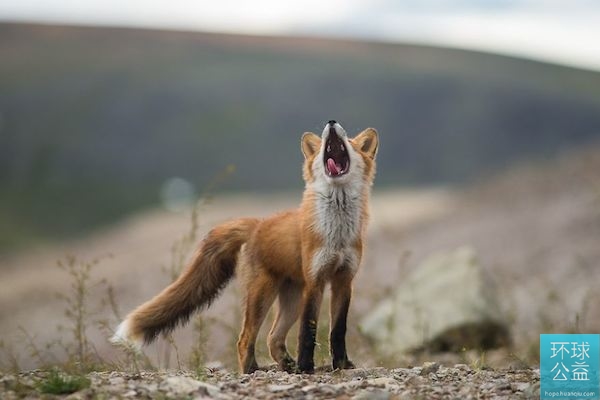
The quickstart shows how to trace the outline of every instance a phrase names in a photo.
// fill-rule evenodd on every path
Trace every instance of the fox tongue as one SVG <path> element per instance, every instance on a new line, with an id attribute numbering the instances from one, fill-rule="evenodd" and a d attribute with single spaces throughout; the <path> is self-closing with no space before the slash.
<path id="1" fill-rule="evenodd" d="M 328 158 L 327 161 L 327 167 L 330 173 L 330 174 L 335 176 L 340 174 L 341 172 L 341 167 L 338 166 L 332 158 Z"/>

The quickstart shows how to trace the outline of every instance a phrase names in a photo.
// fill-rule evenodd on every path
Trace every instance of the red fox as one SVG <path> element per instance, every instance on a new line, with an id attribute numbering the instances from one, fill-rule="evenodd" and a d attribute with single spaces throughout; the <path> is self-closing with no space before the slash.
<path id="1" fill-rule="evenodd" d="M 301 147 L 304 158 L 303 174 L 305 189 L 300 207 L 295 210 L 280 213 L 265 219 L 243 218 L 224 223 L 212 229 L 203 240 L 193 259 L 177 280 L 155 297 L 132 311 L 119 326 L 111 341 L 116 344 L 129 344 L 139 348 L 142 344 L 151 342 L 161 333 L 167 333 L 187 321 L 193 312 L 208 307 L 237 271 L 245 289 L 245 306 L 243 326 L 237 343 L 239 367 L 243 374 L 259 369 L 255 357 L 255 344 L 258 332 L 270 307 L 277 297 L 278 310 L 268 337 L 268 347 L 271 356 L 281 369 L 290 372 L 313 373 L 317 320 L 325 286 L 331 284 L 330 324 L 330 351 L 334 370 L 355 368 L 347 355 L 345 342 L 347 317 L 352 291 L 352 281 L 360 265 L 368 216 L 368 204 L 375 173 L 375 159 L 378 147 L 378 136 L 375 129 L 368 128 L 350 140 L 340 124 L 332 120 L 327 123 L 320 137 L 313 133 L 306 133 L 302 136 Z M 286 335 L 299 316 L 300 320 L 297 364 L 286 349 Z"/>

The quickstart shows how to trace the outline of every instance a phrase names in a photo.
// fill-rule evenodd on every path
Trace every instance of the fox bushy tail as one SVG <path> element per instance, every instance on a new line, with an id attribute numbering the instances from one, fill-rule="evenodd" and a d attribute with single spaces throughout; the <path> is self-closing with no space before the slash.
<path id="1" fill-rule="evenodd" d="M 156 296 L 132 311 L 119 326 L 112 340 L 116 343 L 130 343 L 139 347 L 143 342 L 150 343 L 161 333 L 168 333 L 178 326 L 187 322 L 193 312 L 208 307 L 234 275 L 240 248 L 249 239 L 250 235 L 258 223 L 258 219 L 246 218 L 224 223 L 212 229 L 203 240 L 192 261 L 177 279 Z"/>

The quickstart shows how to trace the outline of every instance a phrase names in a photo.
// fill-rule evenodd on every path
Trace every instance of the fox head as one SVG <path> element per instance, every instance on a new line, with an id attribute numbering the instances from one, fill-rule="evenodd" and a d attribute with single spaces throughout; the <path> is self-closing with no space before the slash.
<path id="1" fill-rule="evenodd" d="M 340 124 L 335 121 L 328 121 L 320 137 L 312 132 L 307 132 L 302 136 L 301 147 L 305 160 L 303 170 L 304 179 L 307 183 L 320 182 L 331 185 L 344 185 L 351 183 L 363 182 L 372 185 L 375 173 L 375 160 L 378 147 L 378 138 L 377 131 L 369 127 L 350 140 Z"/>

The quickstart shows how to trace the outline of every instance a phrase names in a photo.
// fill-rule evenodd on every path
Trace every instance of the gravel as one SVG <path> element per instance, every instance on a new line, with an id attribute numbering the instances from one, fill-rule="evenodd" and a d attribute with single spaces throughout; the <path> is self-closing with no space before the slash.
<path id="1" fill-rule="evenodd" d="M 463 364 L 447 367 L 434 363 L 426 363 L 420 367 L 388 369 L 380 368 L 333 371 L 322 370 L 313 375 L 289 374 L 273 368 L 265 371 L 257 371 L 252 374 L 238 374 L 222 369 L 208 369 L 199 376 L 190 371 L 92 372 L 86 375 L 90 381 L 89 387 L 68 395 L 56 396 L 43 395 L 51 398 L 84 399 L 163 399 L 167 398 L 216 399 L 375 399 L 539 399 L 539 369 L 492 370 L 488 369 L 473 369 Z M 36 388 L 48 375 L 47 371 L 36 370 L 14 374 L 0 374 L 0 399 L 37 398 L 43 396 Z"/>

